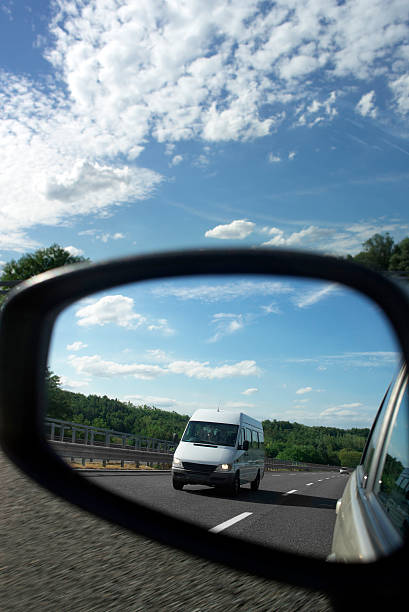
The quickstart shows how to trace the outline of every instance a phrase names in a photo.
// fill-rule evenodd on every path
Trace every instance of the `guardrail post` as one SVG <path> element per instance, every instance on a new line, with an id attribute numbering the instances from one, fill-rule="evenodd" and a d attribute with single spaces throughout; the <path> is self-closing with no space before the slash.
<path id="1" fill-rule="evenodd" d="M 72 431 L 72 443 L 75 443 L 76 441 L 76 430 L 73 426 Z"/>
<path id="2" fill-rule="evenodd" d="M 94 430 L 91 430 L 90 443 L 92 445 L 94 445 Z"/>
<path id="3" fill-rule="evenodd" d="M 51 423 L 51 438 L 49 439 L 54 440 L 55 430 L 55 423 Z"/>
<path id="4" fill-rule="evenodd" d="M 110 435 L 108 432 L 106 435 L 106 446 L 110 446 Z"/>
<path id="5" fill-rule="evenodd" d="M 61 441 L 65 441 L 64 440 L 65 429 L 63 425 L 61 428 L 61 429 L 60 437 Z"/>

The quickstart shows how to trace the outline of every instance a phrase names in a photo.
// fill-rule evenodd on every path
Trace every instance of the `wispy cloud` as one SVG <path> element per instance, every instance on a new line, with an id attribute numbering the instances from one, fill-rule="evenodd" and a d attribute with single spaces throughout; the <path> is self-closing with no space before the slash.
<path id="1" fill-rule="evenodd" d="M 231 301 L 232 300 L 249 298 L 255 296 L 264 296 L 292 294 L 294 290 L 288 283 L 276 281 L 233 281 L 228 283 L 212 284 L 204 283 L 193 285 L 178 286 L 171 283 L 167 283 L 152 289 L 152 294 L 158 297 L 174 297 L 183 301 L 196 300 L 206 302 Z"/>
<path id="2" fill-rule="evenodd" d="M 336 355 L 323 355 L 311 358 L 290 358 L 285 361 L 289 363 L 310 364 L 314 365 L 319 364 L 320 369 L 326 369 L 333 366 L 348 368 L 377 368 L 393 366 L 397 368 L 400 362 L 401 356 L 398 352 L 386 351 L 368 351 L 364 352 L 346 352 Z"/>
<path id="3" fill-rule="evenodd" d="M 225 336 L 230 335 L 243 330 L 245 323 L 245 318 L 242 314 L 224 313 L 217 313 L 213 315 L 211 324 L 216 330 L 213 336 L 209 340 L 209 342 L 216 342 Z"/>
<path id="4" fill-rule="evenodd" d="M 300 388 L 296 391 L 296 394 L 301 395 L 308 393 L 310 393 L 312 391 L 312 387 L 308 387 L 310 386 L 306 387 Z"/>
<path id="5" fill-rule="evenodd" d="M 316 304 L 321 301 L 331 296 L 332 296 L 340 290 L 339 285 L 332 283 L 334 284 L 329 284 L 319 289 L 310 290 L 306 291 L 301 294 L 294 296 L 294 301 L 297 307 L 301 309 L 309 307 Z"/>

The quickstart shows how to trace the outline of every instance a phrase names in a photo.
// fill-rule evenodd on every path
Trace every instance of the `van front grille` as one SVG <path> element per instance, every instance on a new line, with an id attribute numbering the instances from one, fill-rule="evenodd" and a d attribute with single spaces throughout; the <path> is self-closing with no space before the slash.
<path id="1" fill-rule="evenodd" d="M 183 466 L 185 470 L 197 473 L 205 474 L 209 474 L 215 470 L 216 466 L 214 465 L 210 465 L 198 463 L 187 462 L 183 461 Z"/>

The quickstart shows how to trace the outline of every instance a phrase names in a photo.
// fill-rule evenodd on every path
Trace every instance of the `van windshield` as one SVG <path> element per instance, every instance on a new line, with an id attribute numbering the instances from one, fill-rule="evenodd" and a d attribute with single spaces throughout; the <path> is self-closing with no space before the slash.
<path id="1" fill-rule="evenodd" d="M 235 446 L 238 432 L 238 425 L 222 423 L 195 421 L 190 421 L 181 441 L 195 443 L 200 443 L 224 446 Z"/>

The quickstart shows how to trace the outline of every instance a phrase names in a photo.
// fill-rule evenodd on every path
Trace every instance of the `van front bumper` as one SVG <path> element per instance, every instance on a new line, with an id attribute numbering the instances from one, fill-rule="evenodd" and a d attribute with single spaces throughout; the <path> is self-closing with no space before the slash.
<path id="1" fill-rule="evenodd" d="M 172 475 L 173 479 L 184 484 L 201 484 L 211 486 L 229 486 L 233 484 L 235 474 L 231 470 L 225 473 L 212 471 L 214 472 L 207 473 L 179 468 L 172 468 Z"/>

